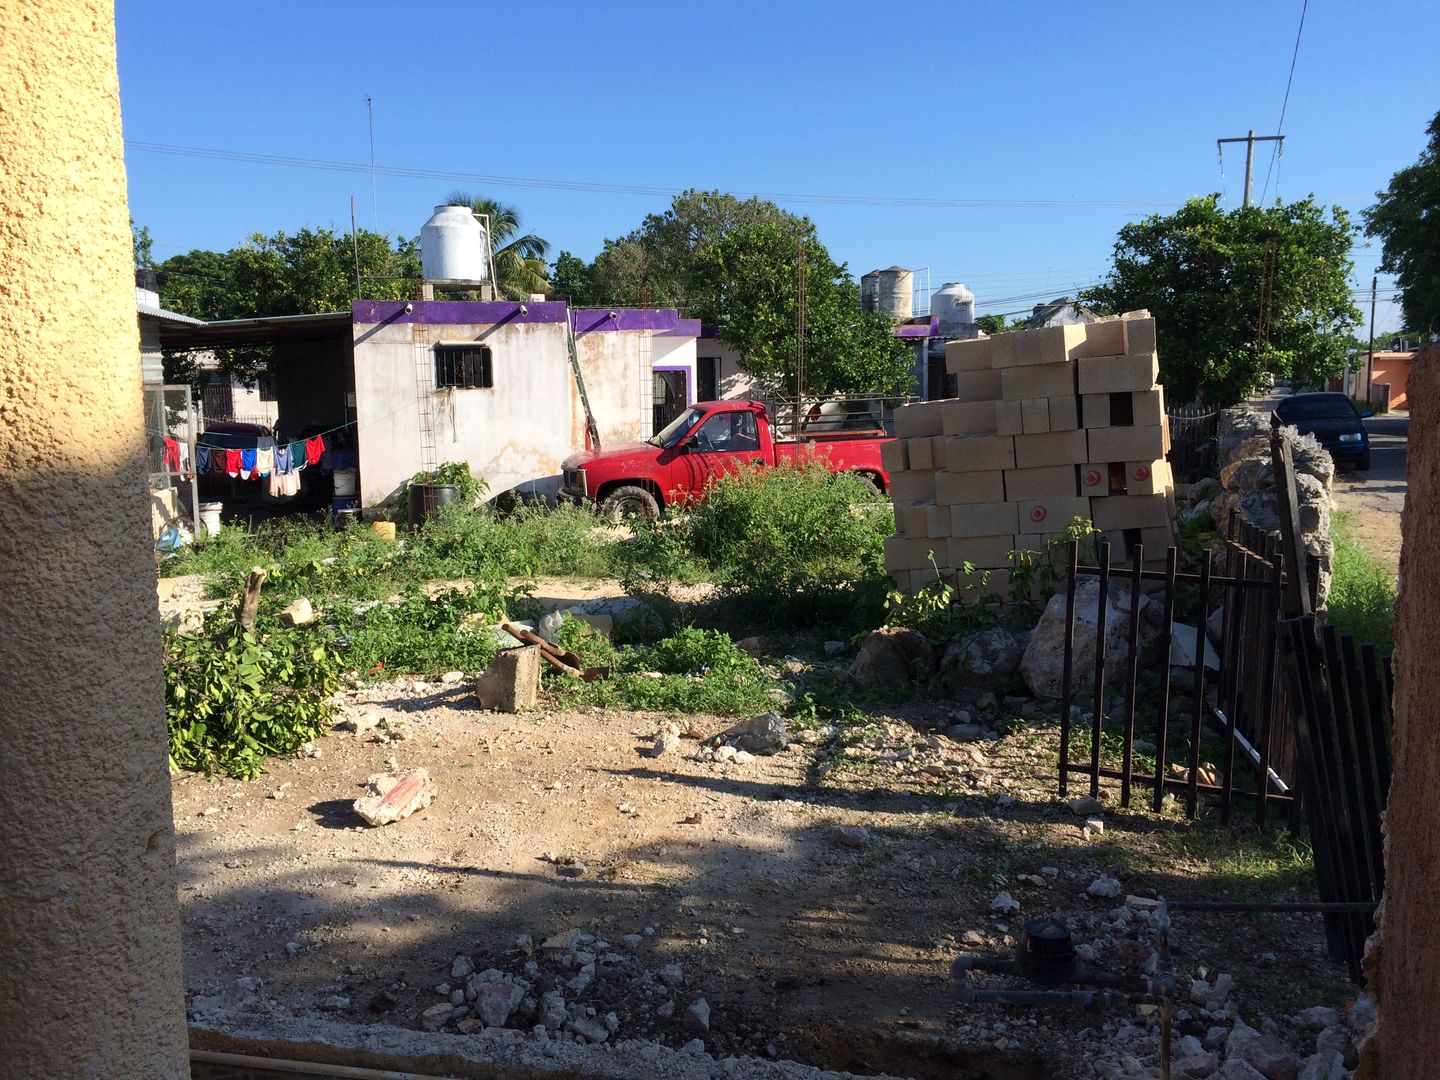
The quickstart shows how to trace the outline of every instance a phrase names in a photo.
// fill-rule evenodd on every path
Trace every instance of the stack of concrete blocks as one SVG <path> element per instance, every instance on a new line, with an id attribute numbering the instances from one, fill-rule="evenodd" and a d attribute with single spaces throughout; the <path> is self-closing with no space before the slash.
<path id="1" fill-rule="evenodd" d="M 1169 439 L 1158 367 L 1154 319 L 1125 317 L 1088 324 L 1059 326 L 947 343 L 947 368 L 958 384 L 955 398 L 907 405 L 896 411 L 895 439 L 881 448 L 896 516 L 896 533 L 885 545 L 886 568 L 901 591 L 913 593 L 938 577 L 955 580 L 961 589 L 1008 594 L 1012 551 L 1045 552 L 1076 518 L 1090 520 L 1111 541 L 1113 563 L 1131 559 L 1134 545 L 1143 545 L 1146 568 L 1162 567 L 1173 538 L 1173 488 L 1168 462 Z"/>

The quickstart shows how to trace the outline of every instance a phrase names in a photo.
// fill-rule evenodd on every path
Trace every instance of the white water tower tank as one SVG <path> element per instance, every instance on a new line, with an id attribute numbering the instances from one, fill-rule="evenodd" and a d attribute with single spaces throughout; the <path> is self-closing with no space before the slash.
<path id="1" fill-rule="evenodd" d="M 482 282 L 488 280 L 485 230 L 468 205 L 444 205 L 436 207 L 433 215 L 422 227 L 420 236 L 423 278 L 428 281 L 451 281 Z"/>
<path id="2" fill-rule="evenodd" d="M 876 270 L 865 274 L 860 278 L 861 302 L 861 310 L 865 313 L 872 313 L 878 310 L 878 300 L 880 272 Z"/>
<path id="3" fill-rule="evenodd" d="M 878 273 L 879 281 L 878 286 L 877 309 L 896 319 L 904 320 L 912 317 L 913 276 L 909 270 L 898 266 L 893 266 Z"/>
<path id="4" fill-rule="evenodd" d="M 969 332 L 963 328 L 973 325 L 975 317 L 975 296 L 963 283 L 946 283 L 931 296 L 930 314 L 938 320 L 938 336 L 942 338 L 955 338 Z"/>

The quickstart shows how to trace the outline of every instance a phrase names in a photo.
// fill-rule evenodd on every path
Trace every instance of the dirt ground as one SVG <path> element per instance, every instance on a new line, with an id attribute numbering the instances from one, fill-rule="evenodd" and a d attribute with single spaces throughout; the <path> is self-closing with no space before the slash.
<path id="1" fill-rule="evenodd" d="M 656 759 L 645 755 L 664 716 L 594 710 L 503 715 L 475 709 L 468 685 L 407 681 L 348 690 L 340 719 L 378 709 L 381 729 L 321 739 L 313 757 L 272 762 L 268 775 L 249 783 L 183 774 L 173 781 L 187 986 L 192 997 L 247 994 L 293 1014 L 419 1027 L 425 1010 L 445 1001 L 456 956 L 519 976 L 527 961 L 544 960 L 539 980 L 569 978 L 556 954 L 522 947 L 574 929 L 598 937 L 611 972 L 578 998 L 616 1016 L 621 1035 L 680 1046 L 695 1037 L 685 1006 L 703 995 L 712 1011 L 705 1052 L 782 1057 L 838 1069 L 930 1077 L 1041 1078 L 1097 1075 L 1095 1040 L 1126 1032 L 1122 1017 L 957 1005 L 947 986 L 947 964 L 961 950 L 1009 952 L 1024 918 L 1058 913 L 1118 972 L 1140 961 L 1151 935 L 1141 918 L 1085 891 L 1103 873 L 1119 878 L 1126 894 L 1216 897 L 1187 845 L 1218 826 L 1107 809 L 1104 834 L 1088 833 L 1054 793 L 1054 730 L 961 744 L 937 733 L 956 721 L 953 704 L 908 705 L 879 716 L 860 746 L 842 755 L 819 732 L 800 733 L 788 752 L 739 764 L 695 760 L 696 741 Z M 1254 1023 L 1347 992 L 1324 954 L 1320 923 L 1308 917 L 1194 918 L 1176 928 L 1182 975 L 1234 973 L 1240 1009 Z M 431 807 L 387 828 L 365 828 L 350 808 L 368 774 L 396 767 L 426 766 L 439 788 Z M 651 976 L 670 963 L 683 969 L 674 1016 L 663 1015 L 667 992 Z M 857 847 L 839 841 L 834 825 L 865 825 L 869 837 Z M 1020 902 L 1021 914 L 993 914 L 989 905 L 1003 889 Z M 581 877 L 564 876 L 564 859 L 585 863 Z M 699 716 L 697 730 L 720 730 L 726 722 Z M 1203 1036 L 1205 1019 L 1181 1028 Z"/>
<path id="2" fill-rule="evenodd" d="M 1402 515 L 1406 490 L 1407 451 L 1409 420 L 1405 413 L 1373 418 L 1366 422 L 1371 442 L 1372 464 L 1367 472 L 1345 470 L 1336 472 L 1333 491 L 1335 509 L 1350 513 L 1350 529 L 1356 540 L 1378 558 L 1393 576 L 1398 576 Z"/>

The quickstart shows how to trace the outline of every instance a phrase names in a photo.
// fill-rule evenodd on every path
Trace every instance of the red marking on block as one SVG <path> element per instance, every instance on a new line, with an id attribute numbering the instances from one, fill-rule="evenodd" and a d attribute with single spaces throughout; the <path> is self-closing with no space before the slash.
<path id="1" fill-rule="evenodd" d="M 1041 522 L 1045 520 L 1048 515 L 1048 511 L 1044 506 L 1033 506 L 1028 517 L 1034 522 Z"/>
<path id="2" fill-rule="evenodd" d="M 1149 466 L 1141 465 L 1134 470 L 1134 479 L 1142 482 L 1149 479 L 1151 475 L 1151 470 Z"/>

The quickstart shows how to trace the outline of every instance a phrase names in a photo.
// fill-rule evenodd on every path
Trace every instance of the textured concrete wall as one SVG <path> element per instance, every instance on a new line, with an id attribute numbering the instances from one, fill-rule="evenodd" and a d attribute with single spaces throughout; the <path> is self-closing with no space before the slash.
<path id="1" fill-rule="evenodd" d="M 1408 489 L 1405 503 L 1397 615 L 1396 681 L 1393 741 L 1394 771 L 1386 818 L 1386 891 L 1378 984 L 1381 1022 L 1379 1071 L 1369 1074 L 1389 1080 L 1417 1080 L 1435 1077 L 1440 1054 L 1440 935 L 1435 926 L 1440 906 L 1440 805 L 1434 790 L 1440 775 L 1440 730 L 1435 703 L 1440 700 L 1440 564 L 1440 366 L 1418 365 L 1410 378 L 1411 424 L 1408 445 Z"/>
<path id="2" fill-rule="evenodd" d="M 5 627 L 0 633 L 0 1049 L 0 1074 L 19 1077 L 188 1077 L 159 630 L 149 535 L 136 311 L 122 151 L 112 5 L 94 0 L 6 0 L 0 7 L 0 410 L 0 563 Z"/>

